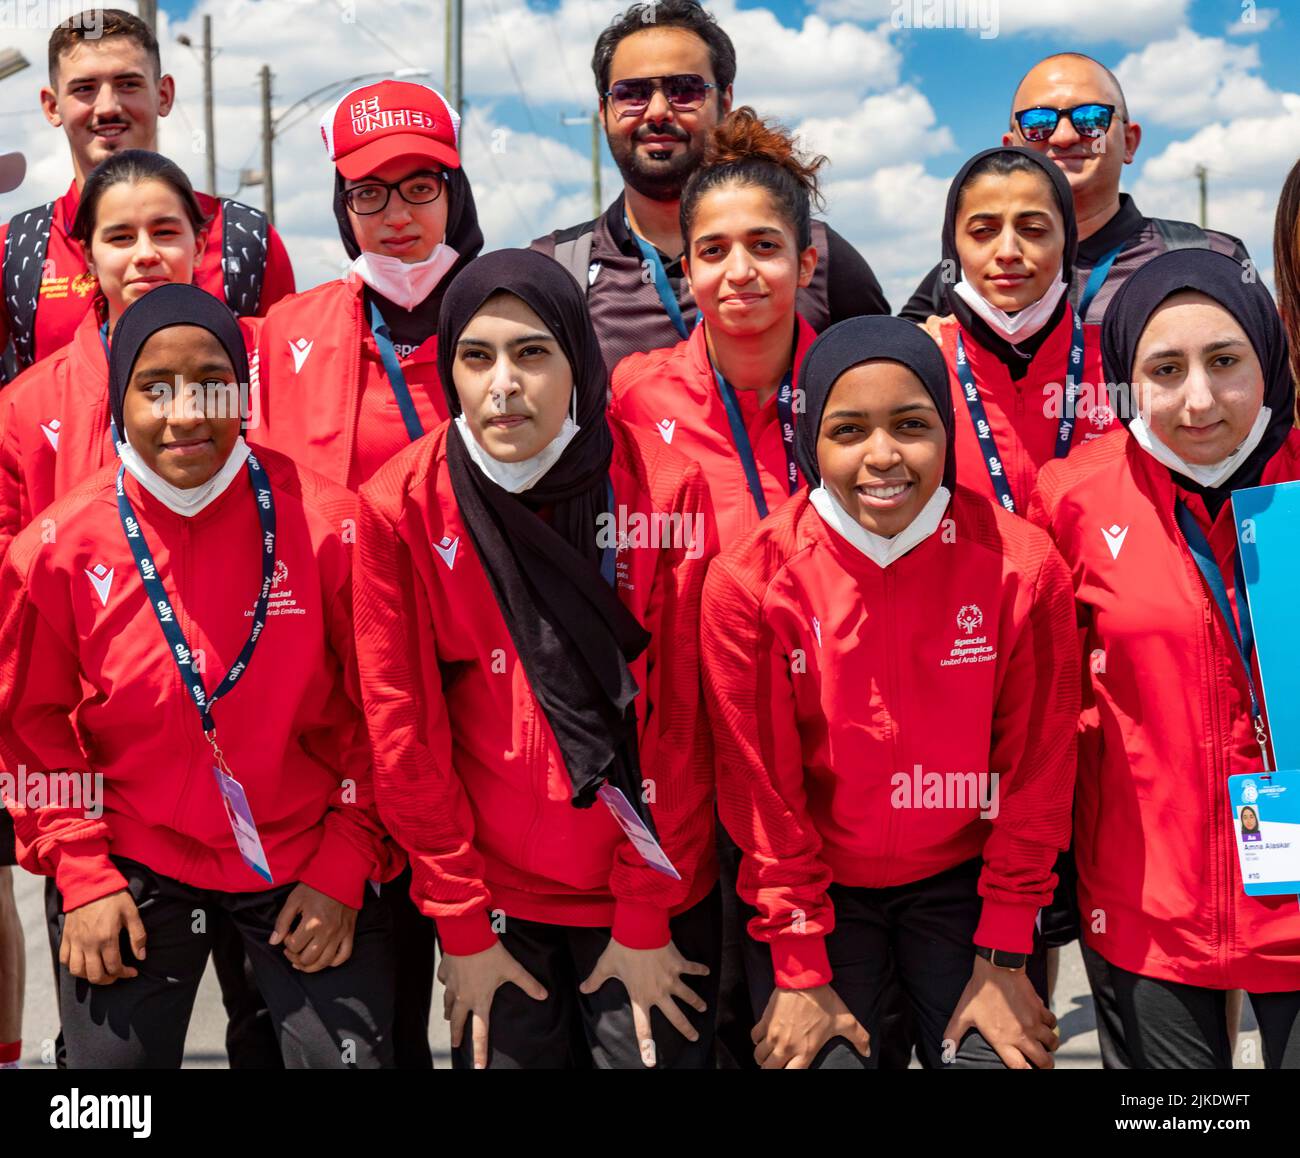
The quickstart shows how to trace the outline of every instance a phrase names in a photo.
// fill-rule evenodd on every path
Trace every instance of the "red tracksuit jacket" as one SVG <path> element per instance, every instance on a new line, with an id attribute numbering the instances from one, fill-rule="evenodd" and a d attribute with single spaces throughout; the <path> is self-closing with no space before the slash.
<path id="1" fill-rule="evenodd" d="M 496 942 L 489 915 L 497 908 L 522 919 L 569 926 L 611 926 L 619 942 L 635 948 L 660 947 L 669 940 L 668 917 L 702 900 L 715 884 L 712 751 L 700 690 L 697 627 L 705 569 L 716 548 L 706 487 L 699 469 L 661 443 L 611 423 L 616 446 L 610 472 L 617 506 L 628 511 L 629 540 L 616 554 L 619 595 L 653 636 L 647 651 L 633 664 L 642 774 L 656 786 L 651 806 L 661 843 L 683 878 L 678 883 L 646 866 L 603 805 L 576 810 L 560 750 L 530 685 L 456 502 L 447 465 L 445 439 L 460 435 L 447 423 L 396 457 L 361 489 L 357 571 L 357 632 L 365 704 L 375 755 L 377 801 L 385 824 L 409 854 L 413 872 L 412 896 L 423 913 L 435 919 L 443 947 L 452 954 L 476 953 Z M 647 548 L 637 534 L 638 518 L 653 514 L 689 517 L 695 525 L 694 547 Z"/>
<path id="2" fill-rule="evenodd" d="M 268 446 L 353 491 L 411 442 L 370 329 L 361 279 L 351 274 L 280 301 L 258 325 L 257 373 L 260 414 L 250 425 L 249 442 L 256 446 Z M 437 370 L 437 339 L 434 335 L 400 364 L 425 432 L 429 432 L 449 415 Z"/>
<path id="3" fill-rule="evenodd" d="M 55 877 L 67 911 L 126 887 L 108 854 L 139 860 L 156 872 L 198 887 L 245 893 L 267 887 L 239 856 L 212 772 L 212 753 L 137 571 L 115 504 L 115 469 L 102 470 L 50 509 L 58 534 L 49 542 L 36 524 L 16 538 L 0 571 L 0 756 L 6 771 L 102 773 L 104 813 L 97 820 L 74 808 L 14 809 L 20 861 L 29 871 Z M 370 752 L 356 684 L 350 585 L 354 497 L 276 454 L 261 456 L 272 484 L 277 522 L 277 580 L 265 629 L 242 679 L 214 708 L 217 736 L 232 772 L 245 789 L 276 884 L 301 881 L 359 909 L 366 879 L 388 879 L 400 868 L 400 855 L 384 835 L 373 805 Z M 249 477 L 243 471 L 221 496 L 192 519 L 174 514 L 127 477 L 126 489 L 189 645 L 206 655 L 205 685 L 213 692 L 246 641 L 261 573 L 261 533 Z"/>
<path id="4" fill-rule="evenodd" d="M 727 546 L 760 522 L 708 354 L 703 326 L 696 326 L 691 337 L 672 347 L 630 355 L 619 363 L 612 375 L 609 414 L 643 432 L 655 435 L 699 463 L 705 474 L 718 523 L 720 544 Z M 769 511 L 773 511 L 789 498 L 787 464 L 775 395 L 760 407 L 753 391 L 736 391 Z M 794 362 L 795 375 L 816 333 L 800 316 Z"/>
<path id="5" fill-rule="evenodd" d="M 88 273 L 82 246 L 68 235 L 79 205 L 80 194 L 74 181 L 65 194 L 55 201 L 46 256 L 47 271 L 41 280 L 35 326 L 35 353 L 38 360 L 48 357 L 71 341 L 78 326 L 94 300 L 95 280 Z M 221 201 L 201 192 L 195 192 L 200 206 L 209 221 L 206 247 L 196 267 L 193 280 L 196 285 L 224 301 L 223 242 L 223 217 Z M 277 230 L 270 227 L 266 266 L 258 313 L 264 313 L 275 302 L 294 291 L 294 277 L 289 257 Z M 0 224 L 0 249 L 2 251 L 9 224 Z"/>
<path id="6" fill-rule="evenodd" d="M 99 320 L 92 311 L 83 316 L 70 343 L 27 369 L 0 394 L 0 560 L 14 537 L 50 504 L 117 458 L 111 439 L 106 360 L 99 333 Z M 247 340 L 253 323 L 240 319 Z"/>
<path id="7" fill-rule="evenodd" d="M 814 987 L 832 980 L 824 941 L 836 921 L 826 886 L 884 887 L 920 880 L 983 854 L 983 909 L 974 942 L 1007 951 L 1030 952 L 1036 914 L 1053 896 L 1055 857 L 1068 843 L 1079 701 L 1077 644 L 1068 572 L 1047 536 L 1029 523 L 959 486 L 940 529 L 883 570 L 829 527 L 802 492 L 720 556 L 706 581 L 701 622 L 705 686 L 715 736 L 720 817 L 743 852 L 738 891 L 758 911 L 749 933 L 770 946 L 778 986 Z M 985 781 L 988 819 L 982 819 L 976 775 L 997 773 Z"/>
<path id="8" fill-rule="evenodd" d="M 1089 678 L 1081 733 L 1074 844 L 1079 873 L 1083 937 L 1115 966 L 1146 976 L 1203 987 L 1266 992 L 1300 990 L 1300 911 L 1295 896 L 1249 897 L 1243 891 L 1227 792 L 1227 777 L 1264 769 L 1251 718 L 1246 677 L 1230 635 L 1175 522 L 1175 500 L 1180 494 L 1202 523 L 1234 603 L 1242 597 L 1235 590 L 1235 530 L 1230 502 L 1211 526 L 1204 502 L 1177 489 L 1169 473 L 1122 430 L 1043 470 L 1029 515 L 1049 530 L 1072 572 Z M 1264 484 L 1300 479 L 1300 433 L 1294 432 L 1264 470 Z"/>
<path id="9" fill-rule="evenodd" d="M 1062 401 L 1072 336 L 1073 314 L 1070 307 L 1037 352 L 1025 377 L 1013 382 L 1004 364 L 992 353 L 982 347 L 950 316 L 942 325 L 942 348 L 948 367 L 956 418 L 956 452 L 959 483 L 989 498 L 997 498 L 956 369 L 956 337 L 961 331 L 968 358 L 1019 514 L 1026 514 L 1038 470 L 1054 458 L 1061 406 L 1048 410 L 1049 403 Z M 1071 436 L 1072 451 L 1111 429 L 1116 418 L 1099 384 L 1104 383 L 1100 350 L 1100 326 L 1084 326 L 1085 354 L 1077 416 Z"/>

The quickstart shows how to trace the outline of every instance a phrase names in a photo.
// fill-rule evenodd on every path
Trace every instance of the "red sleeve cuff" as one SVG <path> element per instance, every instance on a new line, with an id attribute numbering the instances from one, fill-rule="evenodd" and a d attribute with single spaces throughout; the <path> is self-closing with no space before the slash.
<path id="1" fill-rule="evenodd" d="M 618 900 L 615 906 L 615 914 L 612 929 L 612 938 L 627 948 L 646 950 L 662 948 L 670 942 L 669 920 L 667 911 L 654 905 L 639 902 Z"/>
<path id="2" fill-rule="evenodd" d="M 988 949 L 999 949 L 1007 952 L 1028 953 L 1033 952 L 1033 933 L 1039 909 L 1037 904 L 1025 904 L 1003 901 L 985 897 L 983 901 L 981 917 L 973 938 L 973 943 Z"/>
<path id="3" fill-rule="evenodd" d="M 62 898 L 64 913 L 69 912 L 109 895 L 127 889 L 127 881 L 113 865 L 108 855 L 108 842 L 101 840 L 86 840 L 58 845 L 51 855 L 54 862 L 54 879 Z"/>
<path id="4" fill-rule="evenodd" d="M 773 939 L 770 944 L 770 948 L 777 987 L 789 989 L 806 989 L 828 984 L 833 980 L 824 937 L 801 934 L 786 934 Z"/>
<path id="5" fill-rule="evenodd" d="M 498 939 L 492 928 L 487 912 L 481 910 L 464 916 L 446 916 L 436 918 L 437 935 L 443 952 L 456 956 L 467 956 L 484 951 L 496 943 Z"/>
<path id="6" fill-rule="evenodd" d="M 320 846 L 299 877 L 301 882 L 342 904 L 359 911 L 362 907 L 366 881 L 374 872 L 373 860 L 365 856 L 348 840 L 327 825 Z"/>

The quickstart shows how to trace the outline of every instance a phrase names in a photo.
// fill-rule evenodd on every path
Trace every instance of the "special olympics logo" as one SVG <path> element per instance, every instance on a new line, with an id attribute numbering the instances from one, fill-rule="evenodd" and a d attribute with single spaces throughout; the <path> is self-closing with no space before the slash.
<path id="1" fill-rule="evenodd" d="M 1114 422 L 1115 416 L 1113 409 L 1108 405 L 1104 404 L 1092 407 L 1089 416 L 1091 422 L 1099 431 Z"/>
<path id="2" fill-rule="evenodd" d="M 277 560 L 273 574 L 272 587 L 277 588 L 283 583 L 288 581 L 289 575 L 287 565 L 281 560 Z"/>
<path id="3" fill-rule="evenodd" d="M 956 616 L 956 624 L 967 633 L 971 634 L 983 624 L 983 614 L 978 605 L 972 604 L 962 606 Z"/>

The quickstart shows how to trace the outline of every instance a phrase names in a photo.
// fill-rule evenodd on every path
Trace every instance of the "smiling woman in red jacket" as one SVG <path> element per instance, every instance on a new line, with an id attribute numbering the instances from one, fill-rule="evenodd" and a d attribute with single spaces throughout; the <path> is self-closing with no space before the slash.
<path id="1" fill-rule="evenodd" d="M 15 535 L 52 502 L 116 457 L 109 429 L 107 339 L 128 306 L 161 284 L 189 284 L 205 244 L 206 221 L 188 179 L 176 164 L 155 153 L 131 149 L 104 160 L 87 178 L 72 232 L 85 251 L 87 265 L 98 286 L 93 306 L 78 325 L 71 343 L 28 369 L 0 394 L 0 559 Z"/>
<path id="2" fill-rule="evenodd" d="M 699 463 L 708 481 L 722 545 L 728 545 L 796 492 L 800 481 L 793 447 L 797 407 L 792 380 L 815 333 L 796 311 L 796 290 L 811 283 L 818 256 L 811 242 L 811 205 L 817 198 L 817 172 L 825 158 L 801 159 L 789 135 L 760 121 L 747 106 L 730 114 L 710 135 L 703 165 L 689 179 L 681 200 L 682 235 L 688 240 L 683 265 L 702 319 L 690 337 L 674 347 L 628 356 L 613 370 L 610 414 L 640 430 L 655 434 Z"/>
<path id="3" fill-rule="evenodd" d="M 798 434 L 799 462 L 810 487 L 716 559 L 706 582 L 701 621 L 705 685 L 717 745 L 720 817 L 741 849 L 740 894 L 759 911 L 750 926 L 756 1058 L 765 1068 L 876 1065 L 863 1055 L 880 1028 L 881 996 L 895 974 L 911 1006 L 923 1065 L 1051 1067 L 1056 1023 L 1024 973 L 1038 910 L 1052 896 L 1054 859 L 1068 838 L 1078 710 L 1078 657 L 1068 573 L 1046 534 L 956 484 L 952 406 L 943 359 L 929 336 L 900 318 L 859 318 L 839 323 L 814 342 L 799 376 L 808 407 Z"/>
<path id="4" fill-rule="evenodd" d="M 483 244 L 472 190 L 458 151 L 460 119 L 439 93 L 414 82 L 387 80 L 348 92 L 323 118 L 321 128 L 335 173 L 334 212 L 350 264 L 344 276 L 280 301 L 259 325 L 257 372 L 260 407 L 249 428 L 252 444 L 277 449 L 328 478 L 355 490 L 398 451 L 448 417 L 437 373 L 436 333 L 443 294 L 459 271 L 477 255 Z"/>
<path id="5" fill-rule="evenodd" d="M 950 186 L 943 230 L 944 264 L 949 273 L 945 292 L 951 316 L 942 322 L 941 339 L 957 413 L 956 444 L 959 483 L 1024 514 L 1040 466 L 1107 431 L 1116 421 L 1102 386 L 1098 327 L 1084 327 L 1066 297 L 1077 245 L 1074 203 L 1067 179 L 1056 164 L 1029 148 L 1001 147 L 982 151 L 963 165 Z M 1083 293 L 1088 299 L 1104 279 L 1105 270 Z"/>
<path id="6" fill-rule="evenodd" d="M 244 444 L 235 396 L 248 372 L 242 334 L 225 305 L 193 286 L 165 285 L 126 310 L 115 332 L 110 369 L 112 415 L 125 436 L 119 466 L 98 472 L 51 508 L 55 537 L 32 525 L 13 542 L 0 575 L 0 753 L 24 867 L 55 879 L 59 896 L 51 918 L 60 949 L 60 1006 L 70 1066 L 179 1067 L 189 1016 L 211 947 L 213 910 L 224 912 L 238 926 L 290 1067 L 374 1067 L 391 1056 L 391 948 L 388 929 L 365 885 L 394 875 L 401 861 L 379 825 L 371 794 L 370 754 L 354 674 L 348 535 L 355 507 L 351 495 L 274 453 L 255 459 Z M 76 801 L 60 790 L 70 772 L 93 792 Z"/>
<path id="7" fill-rule="evenodd" d="M 437 925 L 455 1065 L 514 1067 L 699 1067 L 709 1063 L 718 942 L 718 900 L 713 852 L 712 753 L 699 684 L 697 637 L 700 592 L 716 538 L 702 472 L 658 439 L 605 419 L 607 376 L 580 288 L 562 266 L 533 251 L 504 250 L 482 257 L 461 274 L 445 299 L 439 333 L 439 365 L 449 407 L 457 416 L 387 464 L 361 491 L 357 615 L 362 682 L 376 760 L 376 796 L 382 818 L 412 860 L 414 901 Z"/>
<path id="8" fill-rule="evenodd" d="M 1232 1063 L 1225 1017 L 1225 990 L 1250 993 L 1268 1066 L 1300 1066 L 1300 916 L 1295 895 L 1249 896 L 1244 893 L 1227 790 L 1228 776 L 1265 770 L 1266 722 L 1254 706 L 1260 686 L 1238 559 L 1231 493 L 1242 487 L 1300 479 L 1300 434 L 1291 429 L 1295 390 L 1287 364 L 1287 345 L 1269 292 L 1226 255 L 1190 250 L 1159 256 L 1127 280 L 1107 310 L 1103 331 L 1106 377 L 1123 385 L 1121 414 L 1130 429 L 1043 470 L 1030 514 L 1050 531 L 1072 571 L 1089 672 L 1080 750 L 1075 840 L 1086 964 L 1095 995 L 1104 1064 L 1121 1068 L 1228 1068 Z"/>

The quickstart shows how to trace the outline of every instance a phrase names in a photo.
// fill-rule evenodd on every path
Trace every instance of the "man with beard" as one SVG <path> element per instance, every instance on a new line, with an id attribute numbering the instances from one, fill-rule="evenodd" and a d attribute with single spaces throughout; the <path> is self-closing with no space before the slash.
<path id="1" fill-rule="evenodd" d="M 712 16 L 692 0 L 633 4 L 598 36 L 592 62 L 607 141 L 626 188 L 601 217 L 539 238 L 531 247 L 556 258 L 587 288 L 587 300 L 605 359 L 611 371 L 627 354 L 671 346 L 690 335 L 697 309 L 681 269 L 683 247 L 679 217 L 680 196 L 687 179 L 700 163 L 709 131 L 731 110 L 736 62 L 734 44 Z M 799 312 L 817 332 L 846 317 L 890 312 L 888 304 L 871 268 L 853 246 L 821 222 L 813 222 L 813 240 L 819 258 L 812 284 L 799 292 Z"/>

